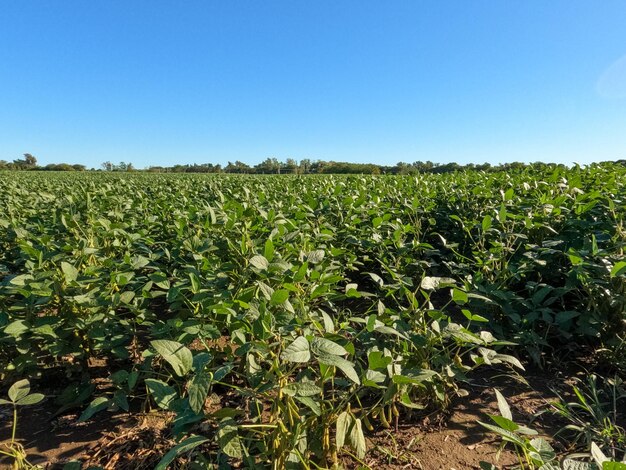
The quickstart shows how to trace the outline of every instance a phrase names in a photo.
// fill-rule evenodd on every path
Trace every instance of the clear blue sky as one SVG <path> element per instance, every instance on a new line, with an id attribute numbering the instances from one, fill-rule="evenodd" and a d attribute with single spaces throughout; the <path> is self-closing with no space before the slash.
<path id="1" fill-rule="evenodd" d="M 536 161 L 581 162 L 626 158 L 626 1 L 526 0 L 429 1 L 299 0 L 273 1 L 139 1 L 5 0 L 0 2 L 0 159 L 12 160 L 29 151 L 43 164 L 54 162 L 82 163 L 96 168 L 104 161 L 130 161 L 137 165 L 242 161 L 253 165 L 270 156 L 394 164 L 399 161 L 474 162 Z"/>

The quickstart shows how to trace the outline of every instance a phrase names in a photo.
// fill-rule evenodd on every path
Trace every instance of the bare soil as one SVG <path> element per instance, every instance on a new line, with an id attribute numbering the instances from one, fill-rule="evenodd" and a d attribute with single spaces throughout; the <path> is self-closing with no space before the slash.
<path id="1" fill-rule="evenodd" d="M 374 469 L 438 469 L 455 470 L 479 468 L 480 460 L 496 464 L 501 468 L 509 468 L 516 463 L 516 455 L 508 448 L 501 450 L 499 441 L 483 429 L 476 421 L 489 421 L 487 414 L 498 414 L 493 388 L 497 387 L 508 398 L 515 420 L 551 435 L 559 426 L 547 413 L 535 420 L 536 412 L 546 408 L 549 400 L 553 399 L 551 387 L 562 389 L 565 382 L 563 377 L 547 372 L 526 372 L 524 379 L 491 370 L 474 377 L 471 385 L 467 387 L 468 396 L 455 399 L 447 411 L 420 417 L 409 424 L 400 424 L 398 429 L 376 430 L 367 436 L 370 451 L 362 464 L 346 457 L 343 463 L 346 469 L 363 467 L 363 463 Z M 18 422 L 17 437 L 26 449 L 31 463 L 41 465 L 47 469 L 57 469 L 70 460 L 80 460 L 90 465 L 99 465 L 107 469 L 126 469 L 153 468 L 160 457 L 175 444 L 166 430 L 169 417 L 155 413 L 100 413 L 87 423 L 77 423 L 78 413 L 70 413 L 54 418 L 56 407 L 51 401 L 44 401 L 39 405 L 21 410 Z M 0 442 L 5 444 L 10 436 L 11 416 L 10 411 L 5 406 L 0 412 Z M 0 460 L 0 468 L 10 468 L 7 461 Z"/>

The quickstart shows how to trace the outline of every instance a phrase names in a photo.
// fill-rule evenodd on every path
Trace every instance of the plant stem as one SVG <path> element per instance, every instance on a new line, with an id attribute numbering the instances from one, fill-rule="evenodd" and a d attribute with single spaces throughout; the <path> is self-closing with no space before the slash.
<path id="1" fill-rule="evenodd" d="M 17 407 L 14 403 L 13 408 L 13 422 L 11 440 L 11 445 L 14 443 L 15 439 L 17 423 Z"/>

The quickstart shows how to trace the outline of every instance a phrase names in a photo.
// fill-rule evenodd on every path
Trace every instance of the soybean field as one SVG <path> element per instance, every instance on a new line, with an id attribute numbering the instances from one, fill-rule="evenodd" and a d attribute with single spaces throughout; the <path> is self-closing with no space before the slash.
<path id="1" fill-rule="evenodd" d="M 425 417 L 446 416 L 484 384 L 495 409 L 475 421 L 485 440 L 507 443 L 509 464 L 528 468 L 626 468 L 624 423 L 626 362 L 626 165 L 606 163 L 584 167 L 530 166 L 507 172 L 462 171 L 448 174 L 384 175 L 208 175 L 90 172 L 5 172 L 0 174 L 0 408 L 6 424 L 0 451 L 6 464 L 22 468 L 44 468 L 46 461 L 70 468 L 252 468 L 285 469 L 360 468 L 419 468 L 420 452 L 393 448 L 394 435 L 423 425 Z M 57 424 L 63 416 L 90 429 L 118 415 L 127 420 L 159 416 L 161 440 L 146 448 L 128 448 L 123 462 L 101 448 L 62 458 L 30 455 L 28 429 L 34 410 L 49 410 Z M 507 403 L 506 387 L 523 382 L 528 371 L 553 377 L 556 371 L 573 371 L 554 393 L 544 390 L 549 426 L 541 430 Z M 501 467 L 494 454 L 481 468 Z"/>

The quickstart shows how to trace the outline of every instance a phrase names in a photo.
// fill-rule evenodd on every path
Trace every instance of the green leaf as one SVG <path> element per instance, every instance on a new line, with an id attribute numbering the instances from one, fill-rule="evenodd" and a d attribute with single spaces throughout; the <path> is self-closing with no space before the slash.
<path id="1" fill-rule="evenodd" d="M 530 444 L 534 450 L 534 452 L 530 452 L 530 456 L 534 459 L 543 462 L 549 462 L 556 459 L 556 454 L 554 450 L 546 440 L 542 438 L 535 438 L 530 441 Z"/>
<path id="2" fill-rule="evenodd" d="M 212 356 L 206 352 L 201 352 L 194 355 L 192 368 L 197 374 L 212 360 Z"/>
<path id="3" fill-rule="evenodd" d="M 307 261 L 313 264 L 319 264 L 324 259 L 325 255 L 325 254 L 324 250 L 320 249 L 316 250 L 314 250 L 309 252 L 307 255 Z"/>
<path id="4" fill-rule="evenodd" d="M 534 436 L 538 434 L 538 432 L 526 426 L 522 425 L 518 425 L 516 432 L 519 434 Z"/>
<path id="5" fill-rule="evenodd" d="M 135 386 L 139 377 L 139 372 L 137 371 L 132 371 L 128 376 L 127 383 L 130 390 L 134 389 Z"/>
<path id="6" fill-rule="evenodd" d="M 249 261 L 251 265 L 257 269 L 262 270 L 267 270 L 269 266 L 269 262 L 268 261 L 264 256 L 260 255 L 254 255 Z"/>
<path id="7" fill-rule="evenodd" d="M 429 382 L 434 376 L 439 375 L 434 371 L 424 369 L 426 370 L 414 371 L 409 375 L 405 375 L 397 374 L 392 377 L 392 381 L 397 384 L 409 384 L 422 385 L 426 382 Z"/>
<path id="8" fill-rule="evenodd" d="M 129 375 L 128 371 L 124 370 L 118 370 L 110 375 L 110 379 L 115 385 L 119 386 L 123 384 L 127 381 Z"/>
<path id="9" fill-rule="evenodd" d="M 177 393 L 175 389 L 164 382 L 156 379 L 146 379 L 145 384 L 158 407 L 164 410 L 168 410 L 173 401 L 177 398 Z"/>
<path id="10" fill-rule="evenodd" d="M 131 265 L 134 270 L 137 270 L 142 268 L 146 266 L 150 263 L 149 259 L 145 257 L 140 255 L 136 255 L 131 258 Z"/>
<path id="11" fill-rule="evenodd" d="M 318 354 L 317 357 L 318 361 L 323 364 L 337 367 L 352 381 L 358 385 L 360 384 L 360 380 L 358 375 L 354 367 L 353 363 L 341 357 L 336 355 L 324 354 Z"/>
<path id="12" fill-rule="evenodd" d="M 28 395 L 30 391 L 30 384 L 27 379 L 23 379 L 16 382 L 9 388 L 8 392 L 8 396 L 10 400 L 14 403 Z"/>
<path id="13" fill-rule="evenodd" d="M 29 328 L 23 320 L 17 320 L 8 324 L 4 329 L 4 333 L 10 336 L 17 337 L 21 336 L 22 334 L 29 330 Z"/>
<path id="14" fill-rule="evenodd" d="M 194 294 L 199 292 L 201 287 L 201 282 L 197 274 L 193 272 L 189 272 L 189 276 L 191 284 L 191 290 Z"/>
<path id="15" fill-rule="evenodd" d="M 497 426 L 481 422 L 482 421 L 477 421 L 480 425 L 502 437 L 503 440 L 514 444 L 524 448 L 525 444 L 523 440 L 518 436 L 514 433 L 505 429 L 503 429 Z"/>
<path id="16" fill-rule="evenodd" d="M 283 392 L 290 396 L 298 396 L 302 397 L 319 395 L 322 393 L 322 389 L 313 383 L 311 382 L 294 382 L 283 387 Z"/>
<path id="17" fill-rule="evenodd" d="M 171 286 L 168 290 L 166 297 L 167 302 L 172 303 L 177 301 L 179 296 L 180 296 L 180 291 L 179 287 Z"/>
<path id="18" fill-rule="evenodd" d="M 310 348 L 308 340 L 305 337 L 301 336 L 295 339 L 281 354 L 281 359 L 290 362 L 300 363 L 304 363 L 309 361 L 311 356 L 310 352 Z"/>
<path id="19" fill-rule="evenodd" d="M 289 297 L 289 291 L 285 289 L 279 289 L 281 290 L 277 290 L 271 295 L 270 302 L 271 305 L 279 305 L 285 302 Z"/>
<path id="20" fill-rule="evenodd" d="M 150 342 L 154 349 L 170 364 L 177 375 L 181 377 L 191 370 L 193 363 L 193 356 L 190 350 L 180 343 L 168 340 L 155 340 Z"/>
<path id="21" fill-rule="evenodd" d="M 271 262 L 274 256 L 274 245 L 271 239 L 267 239 L 265 243 L 264 250 L 264 254 L 266 259 Z"/>
<path id="22" fill-rule="evenodd" d="M 512 421 L 512 414 L 509 406 L 505 398 L 498 389 L 494 389 L 496 395 L 498 407 L 500 412 L 501 416 L 507 419 Z"/>
<path id="23" fill-rule="evenodd" d="M 305 278 L 308 268 L 308 263 L 306 260 L 300 267 L 294 276 L 293 279 L 294 282 L 300 282 Z"/>
<path id="24" fill-rule="evenodd" d="M 320 354 L 339 355 L 347 355 L 348 351 L 342 346 L 332 341 L 322 337 L 314 337 L 311 343 L 311 349 L 316 355 Z"/>
<path id="25" fill-rule="evenodd" d="M 490 321 L 486 318 L 481 316 L 482 315 L 472 314 L 469 310 L 465 309 L 461 309 L 462 313 L 467 319 L 471 321 L 482 322 L 487 322 Z"/>
<path id="26" fill-rule="evenodd" d="M 260 281 L 257 283 L 262 294 L 267 300 L 270 300 L 275 290 L 268 285 Z"/>
<path id="27" fill-rule="evenodd" d="M 313 411 L 316 416 L 321 416 L 322 412 L 321 408 L 319 403 L 309 396 L 296 396 L 295 399 L 309 408 Z"/>
<path id="28" fill-rule="evenodd" d="M 525 369 L 519 360 L 515 357 L 510 355 L 500 354 L 496 354 L 492 359 L 493 362 L 498 361 L 508 363 L 522 370 L 526 370 Z"/>
<path id="29" fill-rule="evenodd" d="M 556 313 L 555 318 L 555 322 L 560 325 L 562 325 L 567 322 L 576 317 L 580 316 L 580 312 L 574 311 L 560 311 Z"/>
<path id="30" fill-rule="evenodd" d="M 43 394 L 38 393 L 34 393 L 26 396 L 16 401 L 16 405 L 24 406 L 27 405 L 33 405 L 38 403 L 42 401 L 45 397 Z"/>
<path id="31" fill-rule="evenodd" d="M 508 213 L 505 205 L 503 204 L 502 203 L 498 212 L 498 219 L 500 222 L 501 223 L 505 223 L 507 219 L 508 215 Z"/>
<path id="32" fill-rule="evenodd" d="M 383 351 L 373 351 L 368 354 L 368 360 L 369 368 L 373 370 L 380 369 L 384 369 L 392 362 L 392 358 L 384 355 Z"/>
<path id="33" fill-rule="evenodd" d="M 384 281 L 382 277 L 375 273 L 367 272 L 369 273 L 367 273 L 374 282 L 380 287 L 384 287 Z"/>
<path id="34" fill-rule="evenodd" d="M 232 419 L 227 419 L 221 422 L 217 433 L 219 445 L 222 451 L 227 455 L 234 458 L 242 458 L 243 453 L 242 451 L 242 447 L 238 433 L 238 429 L 235 423 Z"/>
<path id="35" fill-rule="evenodd" d="M 209 441 L 209 439 L 198 435 L 191 435 L 191 436 L 183 440 L 167 452 L 155 467 L 155 470 L 167 470 L 169 464 L 173 462 L 176 457 L 192 450 L 202 444 Z"/>
<path id="36" fill-rule="evenodd" d="M 483 231 L 486 231 L 490 229 L 492 225 L 492 217 L 489 215 L 487 215 L 483 218 L 482 223 L 482 227 Z"/>
<path id="37" fill-rule="evenodd" d="M 31 280 L 33 280 L 33 276 L 29 274 L 23 274 L 14 277 L 10 279 L 10 284 L 16 286 L 24 286 L 26 285 L 26 281 Z"/>
<path id="38" fill-rule="evenodd" d="M 129 410 L 128 396 L 127 395 L 123 390 L 117 390 L 114 394 L 112 400 L 111 400 L 113 405 L 122 409 L 123 410 L 128 412 Z"/>
<path id="39" fill-rule="evenodd" d="M 348 437 L 348 433 L 352 419 L 351 415 L 349 415 L 347 411 L 343 411 L 338 417 L 336 423 L 336 445 L 338 451 L 343 447 L 346 437 Z"/>
<path id="40" fill-rule="evenodd" d="M 620 276 L 623 274 L 626 274 L 626 261 L 620 261 L 614 265 L 611 271 L 611 277 L 615 277 Z"/>
<path id="41" fill-rule="evenodd" d="M 52 326 L 48 324 L 44 324 L 44 325 L 34 328 L 33 331 L 40 335 L 44 336 L 48 336 L 52 338 L 57 338 L 58 336 Z"/>
<path id="42" fill-rule="evenodd" d="M 466 304 L 469 300 L 467 295 L 468 294 L 463 291 L 457 288 L 453 288 L 452 293 L 452 298 L 454 302 L 460 305 Z"/>
<path id="43" fill-rule="evenodd" d="M 602 470 L 626 470 L 626 463 L 607 461 L 609 462 L 603 462 L 602 465 Z"/>
<path id="44" fill-rule="evenodd" d="M 171 287 L 168 277 L 164 273 L 158 272 L 151 274 L 149 277 L 156 285 L 162 289 L 167 290 Z"/>
<path id="45" fill-rule="evenodd" d="M 120 300 L 122 303 L 127 305 L 130 304 L 135 296 L 135 292 L 131 291 L 125 291 L 121 293 L 120 294 Z"/>
<path id="46" fill-rule="evenodd" d="M 408 337 L 404 334 L 400 332 L 393 328 L 389 327 L 385 325 L 377 325 L 374 329 L 374 331 L 380 333 L 384 334 L 393 335 L 403 339 L 408 339 Z"/>
<path id="47" fill-rule="evenodd" d="M 401 400 L 400 402 L 405 406 L 412 409 L 422 410 L 426 408 L 426 404 L 420 404 L 412 402 L 411 398 L 408 393 L 404 392 L 401 396 Z"/>
<path id="48" fill-rule="evenodd" d="M 61 262 L 61 269 L 64 275 L 65 279 L 67 283 L 70 283 L 78 278 L 79 273 L 77 269 L 72 265 L 66 262 Z"/>
<path id="49" fill-rule="evenodd" d="M 93 400 L 83 412 L 79 418 L 77 422 L 83 422 L 88 420 L 95 414 L 109 407 L 110 401 L 105 397 L 98 397 Z"/>
<path id="50" fill-rule="evenodd" d="M 368 332 L 373 332 L 377 322 L 377 317 L 379 317 L 375 314 L 374 314 L 367 316 L 366 328 Z"/>
<path id="51" fill-rule="evenodd" d="M 519 426 L 514 422 L 510 419 L 502 416 L 490 415 L 490 418 L 495 422 L 498 427 L 507 431 L 514 432 L 518 430 Z"/>
<path id="52" fill-rule="evenodd" d="M 333 321 L 331 317 L 326 312 L 322 311 L 321 310 L 322 320 L 323 318 L 324 327 L 325 331 L 329 333 L 334 333 L 335 330 Z"/>
<path id="53" fill-rule="evenodd" d="M 198 414 L 202 412 L 211 383 L 211 378 L 207 373 L 202 372 L 195 375 L 188 388 L 189 403 L 192 410 Z"/>
<path id="54" fill-rule="evenodd" d="M 583 259 L 578 253 L 573 250 L 573 248 L 570 248 L 567 253 L 571 263 L 575 266 L 580 265 L 583 263 Z"/>

